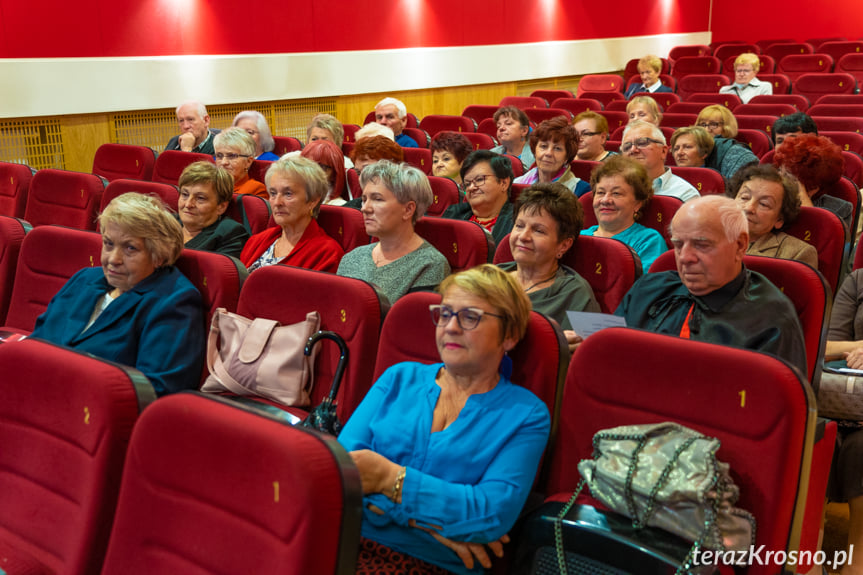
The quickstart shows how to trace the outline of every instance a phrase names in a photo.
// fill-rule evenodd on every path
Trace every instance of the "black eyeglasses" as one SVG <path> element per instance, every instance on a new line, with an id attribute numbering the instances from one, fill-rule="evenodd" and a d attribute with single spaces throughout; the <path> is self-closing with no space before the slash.
<path id="1" fill-rule="evenodd" d="M 719 128 L 723 126 L 724 122 L 710 121 L 712 122 L 702 122 L 697 124 L 697 126 L 707 129 L 715 129 Z"/>
<path id="2" fill-rule="evenodd" d="M 477 175 L 474 179 L 470 180 L 466 179 L 463 180 L 463 185 L 465 189 L 474 186 L 478 188 L 482 187 L 489 177 L 496 177 L 490 174 L 486 174 L 482 175 Z"/>
<path id="3" fill-rule="evenodd" d="M 583 131 L 579 133 L 578 132 L 578 136 L 582 138 L 590 137 L 598 135 L 602 133 L 603 132 L 591 131 Z"/>
<path id="4" fill-rule="evenodd" d="M 626 153 L 632 149 L 633 147 L 637 147 L 639 149 L 644 149 L 653 144 L 664 144 L 659 140 L 646 137 L 642 137 L 637 139 L 632 142 L 628 142 L 624 143 L 621 147 L 621 152 Z"/>
<path id="5" fill-rule="evenodd" d="M 503 320 L 504 316 L 485 311 L 478 308 L 471 307 L 462 309 L 457 312 L 447 305 L 441 304 L 429 306 L 432 320 L 435 325 L 441 327 L 446 326 L 454 315 L 458 324 L 463 330 L 471 330 L 476 328 L 484 315 L 493 316 Z"/>

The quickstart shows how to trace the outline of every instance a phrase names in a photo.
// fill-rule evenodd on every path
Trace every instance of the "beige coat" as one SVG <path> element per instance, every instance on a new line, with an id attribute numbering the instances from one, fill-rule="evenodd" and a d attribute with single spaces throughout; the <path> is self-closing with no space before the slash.
<path id="1" fill-rule="evenodd" d="M 754 255 L 796 260 L 806 263 L 818 270 L 818 256 L 815 247 L 804 241 L 783 232 L 767 233 L 750 245 L 747 251 L 747 255 Z"/>

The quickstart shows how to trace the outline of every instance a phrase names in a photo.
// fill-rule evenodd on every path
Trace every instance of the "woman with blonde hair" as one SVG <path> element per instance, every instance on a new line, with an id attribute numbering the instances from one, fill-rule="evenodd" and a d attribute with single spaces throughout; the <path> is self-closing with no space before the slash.
<path id="1" fill-rule="evenodd" d="M 751 53 L 743 53 L 736 58 L 734 64 L 735 78 L 733 84 L 721 87 L 719 93 L 737 95 L 744 104 L 748 103 L 754 97 L 760 95 L 772 95 L 772 83 L 758 80 L 756 76 L 760 68 L 760 60 L 757 54 Z"/>
<path id="2" fill-rule="evenodd" d="M 633 83 L 626 91 L 624 95 L 625 99 L 630 99 L 637 93 L 643 92 L 658 93 L 671 93 L 673 90 L 669 87 L 663 85 L 659 77 L 662 69 L 662 60 L 658 57 L 654 55 L 648 55 L 641 58 L 637 65 L 637 69 L 642 82 Z"/>
<path id="3" fill-rule="evenodd" d="M 734 139 L 738 132 L 737 122 L 732 112 L 723 105 L 711 105 L 702 109 L 696 121 L 697 126 L 703 128 L 713 136 L 714 143 L 713 150 L 705 160 L 704 166 L 718 171 L 727 182 L 743 167 L 758 162 L 758 158 L 748 146 Z"/>
<path id="4" fill-rule="evenodd" d="M 660 107 L 652 97 L 648 96 L 635 96 L 627 105 L 626 111 L 629 116 L 629 121 L 640 120 L 659 126 L 662 119 L 662 115 Z"/>

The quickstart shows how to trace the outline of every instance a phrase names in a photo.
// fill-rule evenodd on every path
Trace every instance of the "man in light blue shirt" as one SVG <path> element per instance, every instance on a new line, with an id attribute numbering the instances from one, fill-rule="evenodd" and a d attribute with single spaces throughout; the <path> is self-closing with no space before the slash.
<path id="1" fill-rule="evenodd" d="M 641 120 L 634 120 L 628 124 L 624 132 L 620 150 L 622 154 L 635 160 L 644 165 L 653 184 L 654 194 L 675 197 L 684 202 L 700 197 L 699 192 L 687 181 L 673 174 L 670 169 L 666 168 L 664 164 L 668 149 L 665 137 L 659 127 Z"/>

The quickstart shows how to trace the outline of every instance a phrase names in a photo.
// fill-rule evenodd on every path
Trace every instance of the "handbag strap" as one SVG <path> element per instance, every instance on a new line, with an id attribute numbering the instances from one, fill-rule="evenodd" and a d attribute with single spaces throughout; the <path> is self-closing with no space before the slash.
<path id="1" fill-rule="evenodd" d="M 563 575 L 569 575 L 566 564 L 565 551 L 563 546 L 562 525 L 562 521 L 571 509 L 586 483 L 586 479 L 582 478 L 574 493 L 568 502 L 563 506 L 554 523 L 554 535 L 556 552 L 560 573 Z"/>

